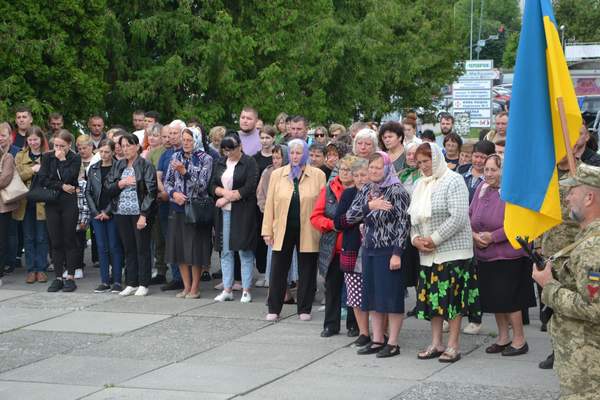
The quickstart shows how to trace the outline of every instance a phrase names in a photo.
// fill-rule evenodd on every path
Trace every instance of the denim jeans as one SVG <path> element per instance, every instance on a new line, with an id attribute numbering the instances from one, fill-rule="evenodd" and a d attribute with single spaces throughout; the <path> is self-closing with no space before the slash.
<path id="1" fill-rule="evenodd" d="M 45 220 L 38 221 L 36 217 L 36 205 L 27 203 L 26 210 L 23 222 L 23 229 L 25 253 L 25 259 L 28 273 L 33 272 L 46 272 L 48 250 L 49 252 L 47 230 Z"/>
<path id="2" fill-rule="evenodd" d="M 161 203 L 158 208 L 158 217 L 160 221 L 160 226 L 161 234 L 163 235 L 163 239 L 166 241 L 167 234 L 168 230 L 168 219 L 170 208 L 168 204 Z M 181 282 L 182 280 L 178 265 L 176 264 L 169 264 L 171 270 L 172 280 Z"/>
<path id="3" fill-rule="evenodd" d="M 293 282 L 298 282 L 298 253 L 296 248 L 293 253 L 292 262 L 292 267 L 289 271 L 287 280 L 289 284 Z M 270 278 L 271 269 L 272 263 L 272 252 L 273 254 L 272 246 L 268 246 L 266 267 L 265 278 L 268 282 Z"/>
<path id="4" fill-rule="evenodd" d="M 109 285 L 110 277 L 109 265 L 112 265 L 113 282 L 121 284 L 122 278 L 123 252 L 116 224 L 113 217 L 111 219 L 104 221 L 93 219 L 91 221 L 96 237 L 99 258 L 101 282 Z"/>
<path id="5" fill-rule="evenodd" d="M 234 251 L 229 250 L 229 246 L 231 227 L 231 212 L 226 210 L 222 210 L 223 234 L 223 243 L 221 255 L 221 267 L 223 278 L 223 285 L 225 289 L 231 289 L 234 281 Z M 254 252 L 250 250 L 243 250 L 238 251 L 241 263 L 242 282 L 242 286 L 245 290 L 251 288 L 252 282 L 252 276 L 254 265 Z"/>
<path id="6" fill-rule="evenodd" d="M 21 222 L 16 220 L 11 216 L 9 225 L 7 243 L 7 249 L 4 262 L 6 266 L 12 267 L 14 268 L 18 267 L 16 258 L 19 252 L 19 225 Z"/>

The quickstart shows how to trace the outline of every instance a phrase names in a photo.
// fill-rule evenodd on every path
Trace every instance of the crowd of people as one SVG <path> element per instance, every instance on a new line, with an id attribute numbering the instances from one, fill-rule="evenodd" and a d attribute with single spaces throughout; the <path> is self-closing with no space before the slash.
<path id="1" fill-rule="evenodd" d="M 10 273 L 23 262 L 27 269 L 27 284 L 50 282 L 47 292 L 73 292 L 84 273 L 84 250 L 90 241 L 93 261 L 101 271 L 96 293 L 147 296 L 151 285 L 162 285 L 161 290 L 175 290 L 177 298 L 194 299 L 200 297 L 200 282 L 222 277 L 215 301 L 232 301 L 239 290 L 241 303 L 252 302 L 252 287 L 268 287 L 266 321 L 278 321 L 284 304 L 296 304 L 299 320 L 311 320 L 319 273 L 324 279 L 325 314 L 322 338 L 340 333 L 344 309 L 347 335 L 354 338 L 358 354 L 391 357 L 400 353 L 398 339 L 405 316 L 431 321 L 431 338 L 417 357 L 450 363 L 460 360 L 461 318 L 469 318 L 463 333 L 478 334 L 483 313 L 494 313 L 499 335 L 486 352 L 516 357 L 529 351 L 522 324 L 527 323 L 528 309 L 536 304 L 531 262 L 522 250 L 513 250 L 503 230 L 504 206 L 499 194 L 508 114 L 498 113 L 494 131 L 483 131 L 478 142 L 466 140 L 453 132 L 453 117 L 446 113 L 440 120 L 441 134 L 418 130 L 416 115 L 381 124 L 356 122 L 347 128 L 339 124 L 311 127 L 306 117 L 279 114 L 272 125 L 265 125 L 254 108 L 246 107 L 240 113 L 238 131 L 219 126 L 207 129 L 196 120 L 175 120 L 162 126 L 159 113 L 137 111 L 132 114 L 132 133 L 119 125 L 106 130 L 102 115 L 89 117 L 88 132 L 75 137 L 64 128 L 61 114 L 50 114 L 47 133 L 34 124 L 29 108 L 16 109 L 14 127 L 8 122 L 0 124 L 0 190 L 6 188 L 17 175 L 30 191 L 18 201 L 0 201 L 0 272 Z M 583 128 L 577 154 L 583 162 L 595 163 L 594 142 Z M 405 298 L 409 287 L 414 287 L 417 303 L 413 310 L 405 310 Z M 216 250 L 220 257 L 220 273 L 211 275 L 211 256 Z M 449 331 L 447 343 L 443 339 L 443 331 Z"/>

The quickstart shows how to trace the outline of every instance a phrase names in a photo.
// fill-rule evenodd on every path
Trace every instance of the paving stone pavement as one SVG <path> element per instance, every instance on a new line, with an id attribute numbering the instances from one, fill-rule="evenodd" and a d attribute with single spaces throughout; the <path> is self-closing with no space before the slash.
<path id="1" fill-rule="evenodd" d="M 430 324 L 412 318 L 406 319 L 400 336 L 401 356 L 387 359 L 356 355 L 343 328 L 341 334 L 325 339 L 319 337 L 323 318 L 318 301 L 314 304 L 312 322 L 302 322 L 297 319 L 294 306 L 285 306 L 281 323 L 264 322 L 266 289 L 254 289 L 252 304 L 240 304 L 238 292 L 234 302 L 216 303 L 212 300 L 218 292 L 212 288 L 217 282 L 202 283 L 201 298 L 196 300 L 174 299 L 175 292 L 162 292 L 153 285 L 147 298 L 122 298 L 115 294 L 93 294 L 98 282 L 98 269 L 87 268 L 85 279 L 77 281 L 78 289 L 73 293 L 46 293 L 47 284 L 25 285 L 25 272 L 21 268 L 4 278 L 0 291 L 0 400 L 71 399 L 103 400 L 108 399 L 172 400 L 201 399 L 362 399 L 410 400 L 414 399 L 465 400 L 537 400 L 558 399 L 558 382 L 554 371 L 542 371 L 536 366 L 552 349 L 546 334 L 539 331 L 540 323 L 535 309 L 531 310 L 531 324 L 525 328 L 531 351 L 525 356 L 510 358 L 486 354 L 484 348 L 494 341 L 495 324 L 492 316 L 486 315 L 481 335 L 461 336 L 462 360 L 453 365 L 417 360 L 416 352 L 428 344 Z M 414 305 L 414 290 L 410 289 L 407 309 Z"/>

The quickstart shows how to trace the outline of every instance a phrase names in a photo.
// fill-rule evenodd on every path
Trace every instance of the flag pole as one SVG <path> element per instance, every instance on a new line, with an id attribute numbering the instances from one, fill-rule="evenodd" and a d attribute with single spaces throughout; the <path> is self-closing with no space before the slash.
<path id="1" fill-rule="evenodd" d="M 576 165 L 572 147 L 571 146 L 565 109 L 564 104 L 564 99 L 558 96 L 557 101 L 561 124 L 563 137 L 565 145 L 566 154 L 568 162 L 570 175 L 575 177 L 576 169 Z"/>

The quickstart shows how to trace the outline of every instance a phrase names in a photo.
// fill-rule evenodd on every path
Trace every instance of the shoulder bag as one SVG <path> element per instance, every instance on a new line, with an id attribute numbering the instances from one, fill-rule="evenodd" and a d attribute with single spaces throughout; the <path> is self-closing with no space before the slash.
<path id="1" fill-rule="evenodd" d="M 185 217 L 184 222 L 187 224 L 195 224 L 204 227 L 209 227 L 213 225 L 215 206 L 213 198 L 209 196 L 207 197 L 203 197 L 188 199 L 185 203 L 184 209 L 185 213 Z"/>
<path id="2" fill-rule="evenodd" d="M 12 178 L 9 184 L 4 188 L 0 190 L 0 198 L 4 204 L 9 203 L 15 202 L 25 197 L 29 191 L 27 187 L 23 182 L 20 177 L 15 166 Z M 1 166 L 3 162 L 5 154 L 0 161 L 0 172 L 1 170 Z"/>

